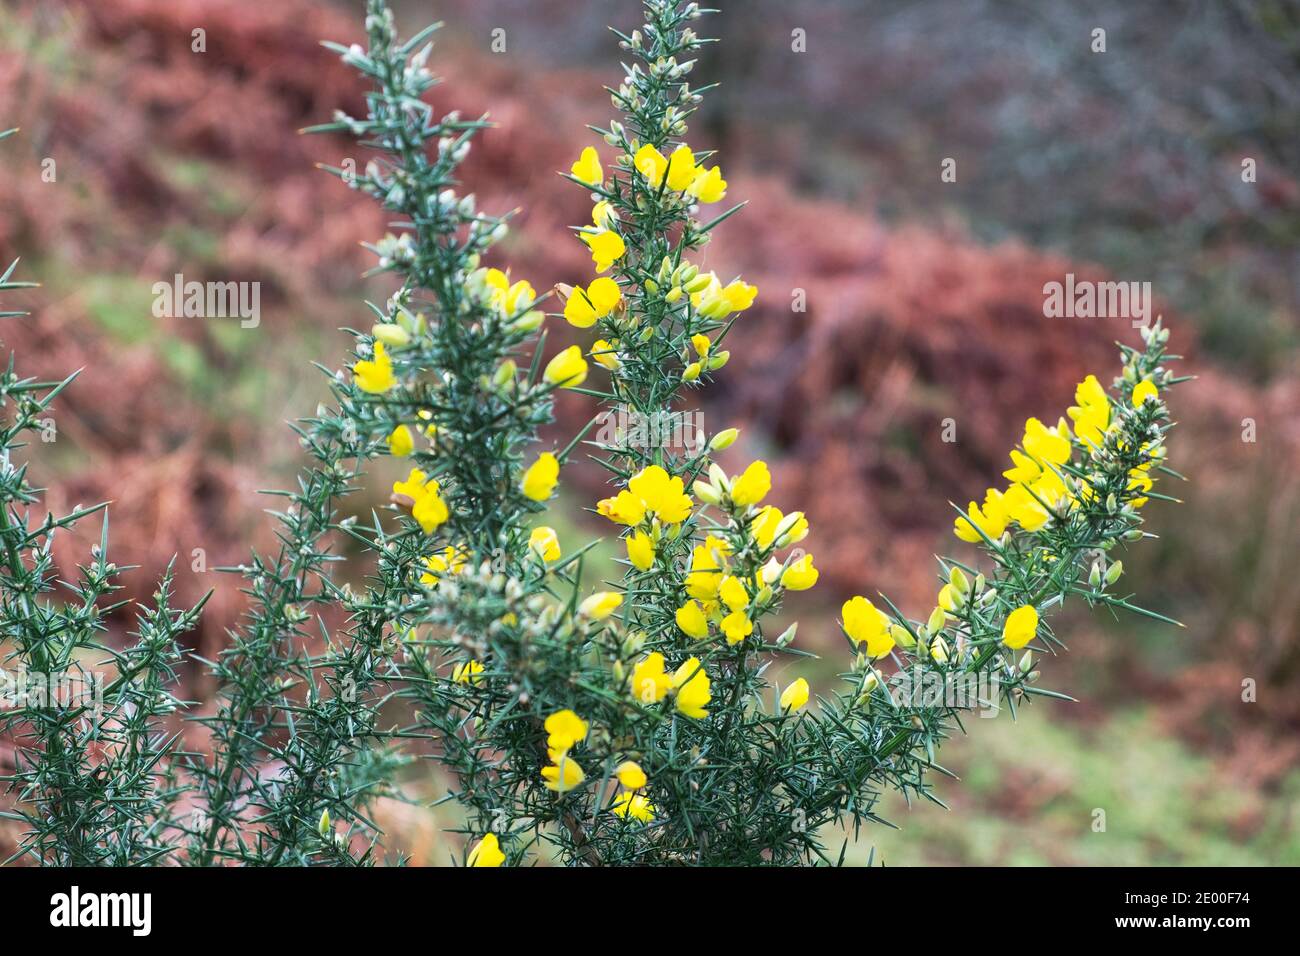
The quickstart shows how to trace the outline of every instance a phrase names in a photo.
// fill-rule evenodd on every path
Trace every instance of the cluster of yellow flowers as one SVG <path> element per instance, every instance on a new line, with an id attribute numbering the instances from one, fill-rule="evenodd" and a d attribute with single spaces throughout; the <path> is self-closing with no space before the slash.
<path id="1" fill-rule="evenodd" d="M 612 809 L 614 813 L 626 819 L 633 819 L 643 823 L 653 821 L 656 808 L 642 791 L 648 782 L 646 775 L 638 763 L 629 760 L 622 763 L 615 769 L 615 775 L 623 789 L 615 799 Z"/>
<path id="2" fill-rule="evenodd" d="M 588 737 L 589 724 L 572 710 L 566 709 L 551 714 L 544 722 L 544 729 L 547 735 L 546 747 L 550 764 L 542 769 L 541 776 L 547 788 L 558 793 L 565 793 L 579 786 L 586 778 L 585 772 L 569 752 Z M 648 781 L 643 769 L 635 761 L 627 760 L 619 764 L 614 774 L 624 789 L 616 798 L 612 807 L 613 812 L 620 816 L 647 823 L 654 818 L 655 807 L 642 792 Z"/>
<path id="3" fill-rule="evenodd" d="M 694 502 L 685 492 L 682 478 L 670 476 L 661 466 L 651 464 L 630 478 L 625 489 L 616 495 L 597 502 L 597 513 L 616 523 L 628 526 L 631 530 L 625 541 L 629 561 L 640 571 L 647 571 L 653 566 L 660 537 L 665 528 L 678 525 L 691 515 Z"/>
<path id="4" fill-rule="evenodd" d="M 558 793 L 563 793 L 573 789 L 583 782 L 585 774 L 580 765 L 568 754 L 574 747 L 586 739 L 589 729 L 589 724 L 571 710 L 563 710 L 551 714 L 545 721 L 544 728 L 547 734 L 547 753 L 551 763 L 542 769 L 541 774 L 547 788 Z"/>
<path id="5" fill-rule="evenodd" d="M 1072 442 L 1071 430 L 1064 417 L 1053 427 L 1047 427 L 1038 418 L 1030 418 L 1026 423 L 1020 449 L 1009 452 L 1013 467 L 1003 473 L 1011 484 L 1004 490 L 989 487 L 982 503 L 970 502 L 967 511 L 955 521 L 954 532 L 959 539 L 973 543 L 988 539 L 996 542 L 1013 522 L 1030 533 L 1040 530 L 1054 517 L 1060 517 L 1092 492 L 1086 484 L 1071 492 L 1060 469 L 1072 459 L 1076 442 Z M 1068 409 L 1078 446 L 1086 452 L 1100 447 L 1107 433 L 1119 426 L 1112 412 L 1110 399 L 1095 377 L 1091 375 L 1076 387 L 1076 405 Z M 1149 463 L 1132 470 L 1129 489 L 1149 490 L 1153 484 Z M 1134 387 L 1132 398 L 1134 407 L 1157 397 L 1159 392 L 1153 383 L 1144 380 Z M 1147 499 L 1139 498 L 1133 500 L 1134 507 L 1141 507 Z"/>
<path id="6" fill-rule="evenodd" d="M 406 479 L 393 483 L 392 490 L 399 502 L 410 506 L 412 516 L 418 523 L 425 534 L 433 534 L 449 517 L 448 507 L 440 494 L 440 486 L 438 481 L 427 476 L 425 472 L 417 468 L 412 468 Z"/>
<path id="7" fill-rule="evenodd" d="M 704 667 L 697 657 L 690 657 L 670 675 L 666 670 L 664 655 L 656 651 L 645 656 L 634 666 L 630 679 L 630 690 L 635 699 L 646 706 L 658 703 L 672 693 L 677 712 L 694 719 L 705 719 L 708 715 L 707 706 L 711 699 L 711 683 Z"/>
<path id="8" fill-rule="evenodd" d="M 677 609 L 675 617 L 680 630 L 695 641 L 708 638 L 711 625 L 716 624 L 728 643 L 736 645 L 754 632 L 753 619 L 770 606 L 778 590 L 799 591 L 810 589 L 820 577 L 811 554 L 803 554 L 782 563 L 774 554 L 754 575 L 733 573 L 730 560 L 735 549 L 726 537 L 709 533 L 700 544 L 694 545 L 684 584 L 689 599 Z M 743 529 L 760 553 L 790 547 L 806 538 L 810 526 L 801 511 L 786 515 L 773 505 L 759 506 L 771 489 L 771 476 L 765 461 L 754 461 L 740 475 L 729 478 L 716 466 L 710 466 L 710 482 L 698 481 L 693 489 L 710 504 L 728 504 L 735 512 L 737 529 Z"/>
<path id="9" fill-rule="evenodd" d="M 649 144 L 619 157 L 618 166 L 629 171 L 644 188 L 657 190 L 657 196 L 675 196 L 684 201 L 713 204 L 725 196 L 726 184 L 718 167 L 707 168 L 696 162 L 694 151 L 683 143 L 668 157 Z M 665 257 L 657 275 L 642 282 L 647 295 L 662 295 L 670 306 L 687 299 L 698 318 L 717 322 L 734 312 L 742 312 L 752 305 L 758 289 L 738 279 L 724 285 L 714 272 L 701 272 L 697 266 Z M 617 280 L 601 274 L 586 287 L 558 287 L 566 297 L 563 315 L 576 328 L 588 328 L 601 320 L 623 314 L 624 294 Z M 618 229 L 619 215 L 610 199 L 598 198 L 593 207 L 591 224 L 580 229 L 579 238 L 589 247 L 597 273 L 604 273 L 626 254 L 626 245 Z M 612 195 L 606 191 L 605 174 L 596 149 L 587 146 L 570 170 L 572 178 L 603 195 Z M 710 355 L 712 344 L 706 335 L 697 334 L 691 338 L 699 360 L 688 364 L 683 377 L 692 382 L 706 369 L 720 369 L 729 357 L 726 352 Z M 619 337 L 595 340 L 589 353 L 594 361 L 613 372 L 621 366 Z"/>
<path id="10" fill-rule="evenodd" d="M 694 151 L 683 142 L 667 158 L 657 148 L 648 144 L 640 146 L 631 157 L 624 155 L 618 158 L 619 167 L 634 169 L 646 185 L 657 190 L 668 190 L 692 201 L 707 204 L 718 202 L 725 197 L 727 185 L 718 166 L 709 168 L 697 163 Z M 571 168 L 572 178 L 594 189 L 602 189 L 605 178 L 597 150 L 592 147 L 586 147 Z"/>

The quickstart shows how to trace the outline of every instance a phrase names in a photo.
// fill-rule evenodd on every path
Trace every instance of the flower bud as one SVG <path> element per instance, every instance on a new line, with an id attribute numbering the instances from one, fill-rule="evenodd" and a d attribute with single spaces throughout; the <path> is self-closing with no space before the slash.
<path id="1" fill-rule="evenodd" d="M 940 635 L 931 643 L 930 650 L 930 656 L 936 663 L 943 664 L 947 662 L 948 658 L 948 645 Z"/>
<path id="2" fill-rule="evenodd" d="M 1107 571 L 1104 579 L 1107 585 L 1113 585 L 1119 579 L 1123 572 L 1123 565 L 1122 561 L 1115 561 Z"/>
<path id="3" fill-rule="evenodd" d="M 1089 585 L 1095 589 L 1100 585 L 1102 577 L 1100 562 L 1094 562 L 1091 568 L 1088 579 Z"/>
<path id="4" fill-rule="evenodd" d="M 330 832 L 332 823 L 328 809 L 323 811 L 318 823 L 318 832 L 323 838 Z"/>
<path id="5" fill-rule="evenodd" d="M 764 565 L 761 572 L 763 581 L 768 585 L 774 584 L 780 577 L 784 569 L 784 564 L 773 557 Z"/>
<path id="6" fill-rule="evenodd" d="M 399 325 L 392 323 L 379 323 L 374 325 L 371 331 L 373 337 L 387 346 L 397 348 L 410 344 L 410 334 Z"/>
<path id="7" fill-rule="evenodd" d="M 711 274 L 698 274 L 688 281 L 682 283 L 684 290 L 689 293 L 693 294 L 700 292 L 709 286 L 712 279 Z"/>
<path id="8" fill-rule="evenodd" d="M 517 318 L 510 326 L 513 331 L 530 332 L 540 327 L 545 318 L 545 313 L 540 310 L 532 310 Z"/>
<path id="9" fill-rule="evenodd" d="M 709 504 L 716 506 L 720 504 L 721 496 L 718 490 L 712 485 L 700 479 L 693 483 L 692 490 L 696 497 Z"/>
<path id="10" fill-rule="evenodd" d="M 730 482 L 726 473 L 720 466 L 715 463 L 711 463 L 708 470 L 710 479 L 715 488 L 721 489 L 723 491 L 729 491 L 730 487 Z"/>
<path id="11" fill-rule="evenodd" d="M 702 370 L 701 362 L 696 361 L 687 365 L 682 375 L 682 381 L 689 383 L 698 380 Z"/>
<path id="12" fill-rule="evenodd" d="M 709 358 L 708 363 L 709 370 L 717 370 L 722 368 L 729 362 L 730 353 L 727 349 L 716 353 Z"/>
<path id="13" fill-rule="evenodd" d="M 910 649 L 914 647 L 916 643 L 915 639 L 909 630 L 901 625 L 893 623 L 890 627 L 890 633 L 897 644 L 905 648 Z"/>
<path id="14" fill-rule="evenodd" d="M 498 388 L 503 388 L 508 384 L 514 380 L 517 370 L 517 366 L 514 360 L 507 358 L 497 369 L 493 377 L 493 384 Z"/>
<path id="15" fill-rule="evenodd" d="M 1028 649 L 1020 659 L 1018 666 L 1021 673 L 1027 673 L 1032 669 L 1033 663 L 1033 652 Z"/>
<path id="16" fill-rule="evenodd" d="M 732 445 L 739 436 L 739 429 L 735 428 L 727 428 L 715 434 L 709 443 L 709 450 L 716 452 L 724 450 Z"/>
<path id="17" fill-rule="evenodd" d="M 942 630 L 946 620 L 946 614 L 942 608 L 936 607 L 932 612 L 927 623 L 927 631 L 931 634 L 937 634 Z"/>
<path id="18" fill-rule="evenodd" d="M 795 622 L 790 625 L 776 640 L 776 645 L 783 648 L 788 646 L 794 641 L 799 623 Z"/>
<path id="19" fill-rule="evenodd" d="M 970 590 L 970 581 L 960 567 L 955 565 L 950 568 L 949 577 L 949 581 L 953 588 L 961 595 L 966 595 Z"/>

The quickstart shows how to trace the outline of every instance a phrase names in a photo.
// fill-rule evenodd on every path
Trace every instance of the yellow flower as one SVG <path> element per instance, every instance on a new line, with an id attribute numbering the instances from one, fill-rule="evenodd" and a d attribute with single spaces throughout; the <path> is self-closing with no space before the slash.
<path id="1" fill-rule="evenodd" d="M 809 699 L 809 686 L 805 678 L 800 677 L 783 691 L 780 697 L 780 705 L 783 711 L 793 712 L 802 709 L 807 703 Z"/>
<path id="2" fill-rule="evenodd" d="M 750 464 L 741 475 L 732 481 L 731 498 L 738 506 L 754 505 L 763 499 L 771 489 L 771 477 L 766 463 L 760 460 Z"/>
<path id="3" fill-rule="evenodd" d="M 376 341 L 373 347 L 373 359 L 358 361 L 353 368 L 354 381 L 362 391 L 374 394 L 384 393 L 393 387 L 397 381 L 393 373 L 392 361 L 388 356 L 383 342 Z"/>
<path id="4" fill-rule="evenodd" d="M 544 728 L 548 734 L 547 743 L 548 752 L 552 753 L 552 760 L 557 759 L 554 755 L 564 753 L 586 738 L 589 728 L 589 724 L 570 709 L 564 709 L 551 714 L 544 722 Z"/>
<path id="5" fill-rule="evenodd" d="M 719 596 L 723 603 L 732 611 L 742 610 L 748 606 L 750 597 L 742 581 L 734 576 L 728 575 L 722 579 L 719 588 Z"/>
<path id="6" fill-rule="evenodd" d="M 617 212 L 608 200 L 600 200 L 594 204 L 592 212 L 592 223 L 599 229 L 611 229 L 619 220 Z"/>
<path id="7" fill-rule="evenodd" d="M 752 537 L 761 549 L 767 549 L 775 542 L 776 532 L 784 518 L 784 514 L 774 506 L 769 505 L 763 507 L 750 524 L 750 532 Z"/>
<path id="8" fill-rule="evenodd" d="M 417 468 L 412 468 L 406 480 L 393 483 L 392 490 L 394 495 L 400 496 L 413 500 L 417 500 L 429 490 L 438 491 L 439 483 L 435 480 L 428 477 L 425 472 Z"/>
<path id="9" fill-rule="evenodd" d="M 725 541 L 712 535 L 707 535 L 704 543 L 693 548 L 691 566 L 685 582 L 686 591 L 691 597 L 701 600 L 711 600 L 717 597 L 722 578 L 719 562 L 719 556 L 725 556 L 729 550 Z"/>
<path id="10" fill-rule="evenodd" d="M 617 307 L 622 298 L 622 291 L 614 279 L 607 277 L 597 277 L 585 290 L 580 286 L 575 288 L 566 303 L 564 313 L 566 320 L 572 325 L 579 328 L 587 328 L 594 324 L 598 319 L 606 317 Z"/>
<path id="11" fill-rule="evenodd" d="M 1008 616 L 1004 625 L 1002 641 L 1005 645 L 1013 649 L 1021 649 L 1036 637 L 1039 616 L 1035 608 L 1031 605 L 1023 605 L 1012 611 Z"/>
<path id="12" fill-rule="evenodd" d="M 698 168 L 695 163 L 693 151 L 686 144 L 677 147 L 669 158 L 666 175 L 668 188 L 678 192 L 685 190 L 695 181 Z"/>
<path id="13" fill-rule="evenodd" d="M 643 502 L 647 511 L 653 513 L 664 523 L 675 524 L 685 520 L 690 514 L 693 504 L 692 500 L 684 491 L 684 483 L 680 477 L 672 477 L 659 465 L 650 465 L 628 480 L 628 491 Z"/>
<path id="14" fill-rule="evenodd" d="M 463 684 L 476 684 L 481 682 L 481 675 L 484 670 L 484 665 L 476 660 L 470 660 L 457 665 L 453 670 L 452 678 L 453 682 Z"/>
<path id="15" fill-rule="evenodd" d="M 716 202 L 724 198 L 726 193 L 727 183 L 722 177 L 718 166 L 714 166 L 706 171 L 700 167 L 689 187 L 689 192 L 701 202 L 706 204 Z"/>
<path id="16" fill-rule="evenodd" d="M 697 719 L 702 719 L 708 716 L 706 707 L 711 699 L 710 681 L 697 657 L 691 657 L 676 670 L 673 676 L 673 683 L 676 690 L 676 708 L 683 715 Z"/>
<path id="17" fill-rule="evenodd" d="M 1075 399 L 1078 404 L 1069 408 L 1068 413 L 1074 424 L 1074 432 L 1080 440 L 1094 447 L 1100 447 L 1104 435 L 1110 423 L 1110 403 L 1107 394 L 1094 375 L 1089 375 L 1076 388 Z"/>
<path id="18" fill-rule="evenodd" d="M 634 155 L 633 160 L 633 165 L 647 181 L 656 187 L 660 186 L 670 163 L 653 145 L 647 144 L 640 147 Z"/>
<path id="19" fill-rule="evenodd" d="M 571 167 L 571 172 L 574 177 L 585 184 L 594 187 L 599 186 L 603 180 L 603 172 L 597 151 L 592 147 L 585 147 L 582 152 L 579 159 Z"/>
<path id="20" fill-rule="evenodd" d="M 470 852 L 467 858 L 467 867 L 500 867 L 507 857 L 500 851 L 498 837 L 494 833 L 488 832 Z"/>
<path id="21" fill-rule="evenodd" d="M 530 535 L 529 544 L 530 549 L 546 562 L 558 560 L 562 554 L 556 530 L 547 526 L 541 526 L 533 529 Z"/>
<path id="22" fill-rule="evenodd" d="M 692 600 L 677 609 L 675 615 L 676 621 L 680 629 L 688 636 L 697 640 L 705 639 L 708 635 L 709 627 L 707 617 L 698 601 Z"/>
<path id="23" fill-rule="evenodd" d="M 724 617 L 720 624 L 721 629 L 728 643 L 733 645 L 742 641 L 753 632 L 753 623 L 743 610 L 736 610 Z"/>
<path id="24" fill-rule="evenodd" d="M 677 524 L 689 516 L 694 503 L 690 496 L 685 494 L 683 480 L 678 477 L 672 477 L 660 466 L 652 464 L 630 478 L 626 490 L 611 498 L 602 499 L 597 505 L 597 512 L 615 522 L 631 526 L 639 524 L 649 514 L 654 514 L 662 523 Z"/>
<path id="25" fill-rule="evenodd" d="M 1144 380 L 1136 385 L 1133 389 L 1131 399 L 1134 407 L 1140 406 L 1148 400 L 1157 400 L 1159 393 L 1157 388 L 1150 380 Z"/>
<path id="26" fill-rule="evenodd" d="M 785 589 L 793 591 L 800 591 L 809 589 L 815 585 L 820 574 L 813 564 L 813 558 L 811 554 L 806 554 L 786 568 L 781 577 L 781 584 Z"/>
<path id="27" fill-rule="evenodd" d="M 580 237 L 588 246 L 592 256 L 596 271 L 601 274 L 606 271 L 620 258 L 626 253 L 626 247 L 624 241 L 618 232 L 608 229 L 600 231 L 579 233 Z"/>
<path id="28" fill-rule="evenodd" d="M 1013 483 L 1023 483 L 1033 481 L 1041 475 L 1042 471 L 1041 467 L 1032 459 L 1018 450 L 1011 450 L 1010 455 L 1014 467 L 1003 472 L 1003 476 Z"/>
<path id="29" fill-rule="evenodd" d="M 615 350 L 616 346 L 607 340 L 599 339 L 594 342 L 589 353 L 593 360 L 607 369 L 612 371 L 617 369 L 621 364 Z"/>
<path id="30" fill-rule="evenodd" d="M 620 491 L 617 496 L 600 500 L 597 504 L 597 513 L 612 521 L 629 526 L 638 524 L 643 520 L 646 509 L 644 502 L 638 497 L 629 491 Z"/>
<path id="31" fill-rule="evenodd" d="M 648 705 L 662 700 L 672 685 L 672 679 L 665 671 L 663 654 L 654 651 L 634 666 L 631 681 L 631 692 L 642 703 Z"/>
<path id="32" fill-rule="evenodd" d="M 1057 427 L 1049 429 L 1036 418 L 1030 418 L 1026 423 L 1022 444 L 1027 454 L 1040 461 L 1047 461 L 1059 466 L 1068 461 L 1071 453 L 1068 428 L 1062 418 Z"/>
<path id="33" fill-rule="evenodd" d="M 395 482 L 393 486 L 393 493 L 412 501 L 412 516 L 420 525 L 426 534 L 432 534 L 434 530 L 448 519 L 449 513 L 445 503 L 439 494 L 439 484 L 436 480 L 428 478 L 424 472 L 419 469 L 412 469 L 405 481 Z"/>
<path id="34" fill-rule="evenodd" d="M 579 615 L 596 620 L 604 620 L 611 616 L 621 604 L 623 599 L 621 594 L 614 592 L 596 592 L 580 603 L 578 610 Z"/>
<path id="35" fill-rule="evenodd" d="M 895 642 L 890 632 L 889 619 L 864 597 L 856 596 L 843 604 L 841 611 L 844 630 L 856 646 L 866 642 L 866 654 L 873 659 L 885 656 L 893 649 Z"/>
<path id="36" fill-rule="evenodd" d="M 507 274 L 498 269 L 488 269 L 484 277 L 485 283 L 489 291 L 488 301 L 501 315 L 512 316 L 529 308 L 536 299 L 536 292 L 528 281 L 520 280 L 511 284 Z"/>
<path id="37" fill-rule="evenodd" d="M 621 785 L 630 790 L 637 790 L 646 786 L 647 778 L 641 767 L 635 761 L 624 761 L 615 768 L 615 774 Z"/>
<path id="38" fill-rule="evenodd" d="M 1032 533 L 1043 527 L 1051 516 L 1027 489 L 1034 485 L 1026 486 L 1022 484 L 1008 488 L 1002 499 L 1005 512 L 1009 519 L 1016 521 L 1025 530 Z"/>
<path id="39" fill-rule="evenodd" d="M 546 788 L 558 793 L 564 793 L 574 789 L 582 783 L 585 778 L 585 773 L 579 764 L 566 754 L 560 754 L 554 765 L 543 768 L 541 772 Z"/>
<path id="40" fill-rule="evenodd" d="M 544 371 L 544 380 L 551 384 L 565 389 L 580 386 L 587 376 L 588 366 L 582 355 L 580 346 L 574 345 L 558 353 L 547 365 Z"/>
<path id="41" fill-rule="evenodd" d="M 634 819 L 640 822 L 651 822 L 654 818 L 655 807 L 644 795 L 627 791 L 617 796 L 612 807 L 614 813 L 626 819 Z"/>
<path id="42" fill-rule="evenodd" d="M 391 454 L 396 457 L 405 457 L 410 455 L 414 448 L 413 435 L 409 427 L 403 424 L 396 427 L 387 438 L 387 444 Z"/>
<path id="43" fill-rule="evenodd" d="M 626 547 L 629 560 L 635 568 L 641 571 L 647 571 L 653 565 L 655 558 L 655 549 L 651 538 L 644 531 L 637 531 L 626 538 Z"/>
<path id="44" fill-rule="evenodd" d="M 466 562 L 467 556 L 464 550 L 448 546 L 438 553 L 424 558 L 423 562 L 428 570 L 421 575 L 420 584 L 436 587 L 442 574 L 459 572 Z"/>
<path id="45" fill-rule="evenodd" d="M 703 317 L 719 320 L 733 312 L 744 311 L 751 306 L 757 294 L 757 288 L 738 279 L 723 287 L 714 273 L 708 273 L 706 279 L 691 296 L 692 305 Z"/>
<path id="46" fill-rule="evenodd" d="M 989 539 L 996 541 L 1005 531 L 1009 519 L 1004 507 L 1002 493 L 991 488 L 986 491 L 983 509 L 972 500 L 965 515 L 956 519 L 953 531 L 959 539 L 973 543 L 979 542 L 983 540 L 976 528 L 982 530 Z"/>
<path id="47" fill-rule="evenodd" d="M 449 512 L 446 504 L 436 490 L 423 495 L 412 507 L 412 517 L 418 522 L 425 534 L 431 534 L 449 518 Z"/>
<path id="48" fill-rule="evenodd" d="M 722 296 L 731 311 L 739 312 L 744 311 L 751 307 L 758 293 L 757 287 L 746 283 L 741 280 L 735 279 L 722 289 Z"/>
<path id="49" fill-rule="evenodd" d="M 558 460 L 552 452 L 543 452 L 525 472 L 522 479 L 521 486 L 524 496 L 535 501 L 544 501 L 549 498 L 558 482 L 559 466 Z"/>

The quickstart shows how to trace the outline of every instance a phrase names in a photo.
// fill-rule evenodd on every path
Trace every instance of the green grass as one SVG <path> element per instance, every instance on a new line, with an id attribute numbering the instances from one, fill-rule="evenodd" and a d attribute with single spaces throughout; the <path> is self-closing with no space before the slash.
<path id="1" fill-rule="evenodd" d="M 1300 769 L 1292 773 L 1273 794 L 1246 785 L 1175 740 L 1162 735 L 1149 715 L 1140 710 L 1127 710 L 1096 728 L 1079 728 L 1039 703 L 1017 721 L 972 719 L 968 725 L 972 739 L 951 741 L 944 750 L 947 765 L 961 775 L 961 781 L 940 781 L 936 795 L 952 806 L 951 812 L 926 802 L 909 807 L 894 794 L 882 803 L 881 814 L 902 829 L 876 828 L 850 849 L 850 862 L 863 863 L 874 843 L 877 861 L 887 865 L 949 864 L 954 865 L 1294 865 L 1300 862 L 1300 824 L 1293 809 L 1300 792 Z M 1104 811 L 1105 831 L 1094 830 L 1094 813 Z"/>

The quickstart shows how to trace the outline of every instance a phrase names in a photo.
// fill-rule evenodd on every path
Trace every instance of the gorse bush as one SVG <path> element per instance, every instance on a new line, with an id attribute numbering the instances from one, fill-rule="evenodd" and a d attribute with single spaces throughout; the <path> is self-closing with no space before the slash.
<path id="1" fill-rule="evenodd" d="M 709 87 L 689 84 L 703 40 L 699 4 L 646 0 L 644 26 L 618 37 L 629 62 L 611 100 L 618 111 L 564 175 L 592 197 L 591 219 L 574 230 L 591 255 L 593 277 L 582 287 L 557 286 L 554 313 L 529 282 L 485 261 L 509 225 L 457 191 L 457 171 L 487 121 L 433 113 L 427 101 L 431 27 L 402 43 L 383 0 L 368 0 L 365 47 L 327 44 L 370 83 L 366 117 L 340 115 L 314 130 L 350 134 L 375 155 L 362 172 L 332 171 L 379 203 L 398 225 L 368 247 L 395 290 L 356 336 L 351 368 L 329 373 L 333 400 L 294 429 L 310 460 L 276 512 L 278 548 L 239 567 L 250 608 L 209 668 L 222 687 L 214 705 L 185 715 L 207 733 L 182 732 L 172 715 L 192 710 L 172 697 L 181 636 L 200 612 L 169 607 L 170 572 L 124 650 L 103 640 L 118 569 L 107 560 L 108 529 L 75 583 L 56 581 L 49 541 L 103 506 L 38 520 L 39 493 L 11 457 L 68 381 L 44 384 L 5 374 L 0 575 L 7 668 L 46 676 L 112 671 L 95 703 L 62 708 L 29 698 L 0 716 L 2 734 L 17 743 L 10 816 L 27 824 L 21 853 L 46 864 L 369 864 L 382 842 L 369 808 L 419 752 L 448 767 L 465 820 L 465 863 L 483 867 L 545 858 L 571 864 L 801 864 L 841 862 L 836 828 L 876 821 L 875 804 L 886 789 L 931 800 L 937 750 L 971 713 L 1062 695 L 1040 687 L 1037 659 L 1063 647 L 1044 616 L 1068 598 L 1145 613 L 1118 590 L 1121 550 L 1144 537 L 1140 512 L 1165 468 L 1167 331 L 1145 328 L 1142 349 L 1121 347 L 1122 370 L 1108 390 L 1090 375 L 1055 426 L 1030 419 L 1001 486 L 957 514 L 953 531 L 983 556 L 943 559 L 935 609 L 915 620 L 884 598 L 851 597 L 840 609 L 845 663 L 834 689 L 813 703 L 807 678 L 773 683 L 771 662 L 796 675 L 805 659 L 793 625 L 772 636 L 769 621 L 818 577 L 803 513 L 777 510 L 764 461 L 729 472 L 713 459 L 738 439 L 734 427 L 699 435 L 691 397 L 724 371 L 759 290 L 703 268 L 704 248 L 741 205 L 726 205 L 730 187 L 710 152 L 687 144 L 687 123 Z M 610 474 L 610 494 L 589 507 L 622 538 L 624 577 L 595 589 L 583 575 L 588 546 L 562 541 L 547 519 L 562 475 L 581 450 Z M 375 458 L 406 458 L 388 507 L 365 518 L 340 518 L 340 501 L 363 486 Z M 538 445 L 559 388 L 589 397 L 593 421 L 561 448 Z M 342 539 L 374 560 L 363 586 L 338 583 Z M 562 320 L 582 331 L 584 345 L 550 348 L 546 327 Z M 666 414 L 691 424 L 671 442 L 651 437 Z"/>

